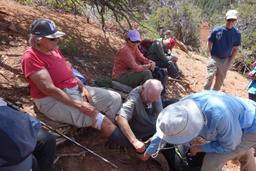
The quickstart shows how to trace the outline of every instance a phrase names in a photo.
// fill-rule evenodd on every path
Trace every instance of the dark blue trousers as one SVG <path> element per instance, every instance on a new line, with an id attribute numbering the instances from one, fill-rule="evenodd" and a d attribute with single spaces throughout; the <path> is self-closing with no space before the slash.
<path id="1" fill-rule="evenodd" d="M 38 134 L 37 137 L 37 143 L 35 149 L 33 153 L 33 160 L 32 171 L 53 171 L 53 162 L 55 157 L 56 145 L 56 140 L 54 136 L 50 134 L 46 131 L 42 129 L 41 129 Z"/>

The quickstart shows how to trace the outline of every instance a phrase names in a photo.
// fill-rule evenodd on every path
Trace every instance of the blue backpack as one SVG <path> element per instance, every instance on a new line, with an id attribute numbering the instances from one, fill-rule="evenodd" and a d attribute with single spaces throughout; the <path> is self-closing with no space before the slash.
<path id="1" fill-rule="evenodd" d="M 72 71 L 75 77 L 76 76 L 85 86 L 87 83 L 87 81 L 85 77 L 76 69 L 72 67 Z"/>
<path id="2" fill-rule="evenodd" d="M 28 167 L 25 164 L 30 162 L 25 162 L 30 156 L 32 162 L 31 155 L 36 145 L 37 141 L 37 134 L 41 126 L 40 122 L 27 114 L 16 110 L 8 106 L 0 106 L 0 170 L 23 170 Z"/>

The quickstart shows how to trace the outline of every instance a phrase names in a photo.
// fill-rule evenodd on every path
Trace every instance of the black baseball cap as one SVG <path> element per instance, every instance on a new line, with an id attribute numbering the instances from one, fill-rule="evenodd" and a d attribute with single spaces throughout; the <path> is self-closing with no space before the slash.
<path id="1" fill-rule="evenodd" d="M 35 19 L 31 25 L 31 29 L 30 32 L 31 34 L 43 37 L 50 38 L 57 38 L 61 37 L 65 35 L 65 33 L 57 30 L 57 28 L 55 24 L 52 20 L 46 19 L 37 19 L 36 21 Z"/>

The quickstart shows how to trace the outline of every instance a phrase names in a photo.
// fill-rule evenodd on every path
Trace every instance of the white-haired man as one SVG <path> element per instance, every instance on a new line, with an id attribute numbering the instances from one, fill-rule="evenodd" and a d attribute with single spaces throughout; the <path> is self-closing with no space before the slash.
<path id="1" fill-rule="evenodd" d="M 208 64 L 207 69 L 208 74 L 207 79 L 204 85 L 204 89 L 207 90 L 211 89 L 218 90 L 220 89 L 226 76 L 226 74 L 236 55 L 241 44 L 241 34 L 240 32 L 235 26 L 237 19 L 237 11 L 235 10 L 229 10 L 226 14 L 226 18 L 225 16 L 226 21 L 225 25 L 221 26 L 218 27 L 214 29 L 208 38 L 208 47 L 209 59 L 210 59 Z M 213 87 L 212 89 L 212 85 L 214 78 L 215 76 L 215 83 Z"/>
<path id="2" fill-rule="evenodd" d="M 123 133 L 138 153 L 143 153 L 146 148 L 144 141 L 151 137 L 156 131 L 156 120 L 158 115 L 163 108 L 161 98 L 161 93 L 163 89 L 161 82 L 155 79 L 148 79 L 144 84 L 133 89 L 129 94 L 126 101 L 123 104 L 121 108 L 116 117 L 116 121 L 119 127 Z M 171 157 L 172 151 L 173 149 L 165 151 L 163 154 L 166 158 L 168 162 L 170 168 L 170 160 L 166 156 Z"/>
<path id="3" fill-rule="evenodd" d="M 178 102 L 165 108 L 158 116 L 156 126 L 157 132 L 153 137 L 149 146 L 144 154 L 145 161 L 151 154 L 157 154 L 163 144 L 166 142 L 173 144 L 184 144 L 199 136 L 203 137 L 207 142 L 203 144 L 195 144 L 191 145 L 190 150 L 191 155 L 193 156 L 200 152 L 206 152 L 201 169 L 203 171 L 221 171 L 223 166 L 228 160 L 239 159 L 240 163 L 240 169 L 243 171 L 251 171 L 255 170 L 256 166 L 252 147 L 256 147 L 256 112 L 255 114 L 256 104 L 254 101 L 247 99 L 243 99 L 239 97 L 226 94 L 222 92 L 212 91 L 203 91 L 203 92 L 190 95 L 182 99 Z"/>

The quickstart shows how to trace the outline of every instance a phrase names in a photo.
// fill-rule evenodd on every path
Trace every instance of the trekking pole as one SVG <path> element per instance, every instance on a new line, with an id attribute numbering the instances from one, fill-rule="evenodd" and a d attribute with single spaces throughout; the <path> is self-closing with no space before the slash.
<path id="1" fill-rule="evenodd" d="M 56 133 L 69 141 L 81 148 L 87 151 L 93 155 L 99 158 L 113 167 L 117 169 L 118 167 L 118 166 L 108 160 L 100 155 L 96 153 L 90 149 L 82 145 L 76 141 L 65 135 L 66 134 L 61 133 L 57 130 L 56 130 L 48 125 L 41 121 L 40 122 L 43 126 L 51 131 L 55 132 Z"/>
<path id="2" fill-rule="evenodd" d="M 39 120 L 42 126 L 48 129 L 49 130 L 54 132 L 61 136 L 67 140 L 71 142 L 77 146 L 88 152 L 98 158 L 115 168 L 117 169 L 119 167 L 113 163 L 105 158 L 98 154 L 92 150 L 82 145 L 76 141 L 65 135 L 66 134 L 61 133 L 57 130 L 56 130 L 45 123 Z M 6 101 L 8 106 L 18 111 L 25 113 L 29 115 L 29 114 L 25 112 L 20 110 L 21 107 L 18 106 L 10 102 L 5 100 Z"/>

